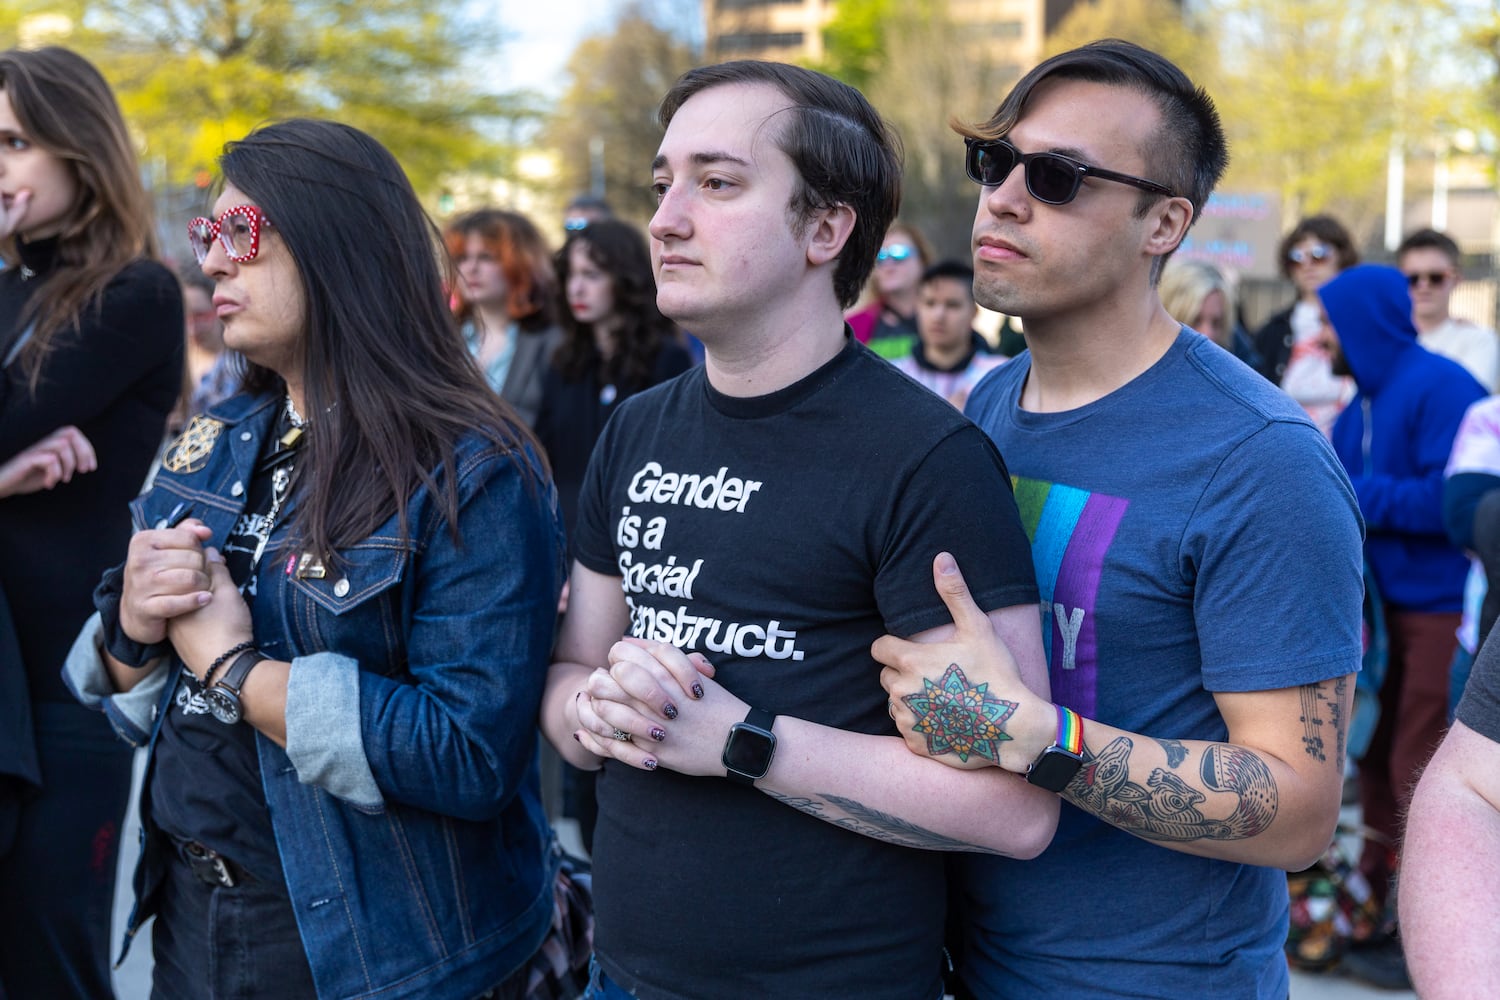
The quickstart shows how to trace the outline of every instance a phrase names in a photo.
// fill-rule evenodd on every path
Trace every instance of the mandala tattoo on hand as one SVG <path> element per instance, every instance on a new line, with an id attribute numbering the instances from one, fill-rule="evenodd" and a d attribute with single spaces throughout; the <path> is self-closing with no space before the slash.
<path id="1" fill-rule="evenodd" d="M 961 668 L 955 663 L 949 665 L 938 684 L 924 678 L 924 691 L 920 694 L 902 696 L 902 700 L 917 717 L 913 730 L 925 736 L 929 756 L 938 756 L 954 752 L 963 763 L 975 754 L 998 765 L 1001 743 L 1013 738 L 1003 730 L 1004 724 L 1017 708 L 1017 703 L 988 695 L 988 683 L 970 684 Z"/>

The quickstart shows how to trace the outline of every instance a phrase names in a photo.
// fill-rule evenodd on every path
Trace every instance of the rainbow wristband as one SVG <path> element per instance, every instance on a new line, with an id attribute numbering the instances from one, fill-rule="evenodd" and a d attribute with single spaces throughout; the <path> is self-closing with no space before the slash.
<path id="1" fill-rule="evenodd" d="M 1083 747 L 1083 730 L 1081 717 L 1074 711 L 1061 705 L 1056 705 L 1058 725 L 1056 745 L 1072 754 L 1081 756 Z"/>

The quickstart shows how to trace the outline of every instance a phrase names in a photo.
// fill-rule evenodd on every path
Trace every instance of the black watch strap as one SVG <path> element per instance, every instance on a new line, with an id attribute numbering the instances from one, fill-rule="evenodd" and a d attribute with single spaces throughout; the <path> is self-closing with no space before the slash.
<path id="1" fill-rule="evenodd" d="M 259 663 L 269 658 L 253 647 L 243 652 L 233 661 L 215 686 L 228 688 L 237 698 L 240 694 L 245 680 L 252 669 Z"/>
<path id="2" fill-rule="evenodd" d="M 777 741 L 773 731 L 775 715 L 764 709 L 750 708 L 744 721 L 733 726 L 727 739 L 722 757 L 727 777 L 735 783 L 750 786 L 767 773 L 773 759 Z"/>

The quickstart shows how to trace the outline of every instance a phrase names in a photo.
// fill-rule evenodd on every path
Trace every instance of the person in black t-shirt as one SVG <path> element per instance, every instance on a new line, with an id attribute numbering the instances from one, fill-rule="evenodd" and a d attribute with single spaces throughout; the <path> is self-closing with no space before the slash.
<path id="1" fill-rule="evenodd" d="M 667 131 L 652 169 L 660 204 L 650 228 L 661 311 L 703 339 L 706 365 L 624 402 L 599 439 L 580 499 L 572 593 L 543 705 L 543 728 L 559 751 L 580 767 L 603 767 L 595 855 L 596 973 L 589 997 L 658 1000 L 836 996 L 933 1000 L 942 993 L 943 849 L 1035 856 L 1050 839 L 1058 811 L 1047 795 L 1017 779 L 948 775 L 906 751 L 892 725 L 869 646 L 883 631 L 940 640 L 952 625 L 932 586 L 933 556 L 946 548 L 980 569 L 984 606 L 1040 691 L 1047 691 L 1030 553 L 1000 457 L 970 422 L 850 338 L 840 310 L 857 296 L 899 202 L 899 161 L 889 129 L 856 90 L 814 72 L 773 63 L 737 62 L 690 71 L 668 93 L 659 116 Z M 1014 822 L 977 824 L 971 818 L 1000 801 Z"/>

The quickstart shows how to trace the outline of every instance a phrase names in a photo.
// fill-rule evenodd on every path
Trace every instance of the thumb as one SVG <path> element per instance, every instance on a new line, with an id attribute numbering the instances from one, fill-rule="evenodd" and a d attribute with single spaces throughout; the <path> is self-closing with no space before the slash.
<path id="1" fill-rule="evenodd" d="M 935 588 L 947 607 L 960 633 L 973 632 L 981 630 L 988 631 L 991 627 L 987 616 L 975 603 L 965 580 L 953 556 L 947 552 L 942 552 L 935 558 L 933 566 Z"/>

